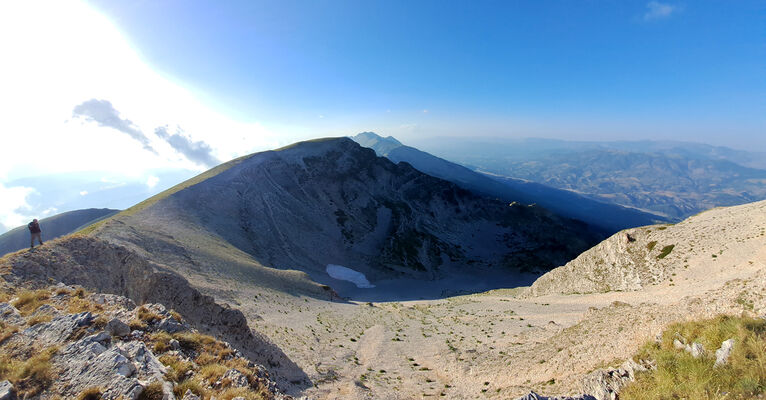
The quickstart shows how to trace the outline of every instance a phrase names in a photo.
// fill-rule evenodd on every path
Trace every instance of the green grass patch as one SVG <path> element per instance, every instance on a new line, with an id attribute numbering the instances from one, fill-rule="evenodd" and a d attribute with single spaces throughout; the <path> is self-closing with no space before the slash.
<path id="1" fill-rule="evenodd" d="M 657 241 L 652 241 L 647 244 L 647 249 L 651 252 L 655 247 L 657 243 Z"/>
<path id="2" fill-rule="evenodd" d="M 634 359 L 654 360 L 657 366 L 657 370 L 638 374 L 635 382 L 625 387 L 620 394 L 621 400 L 682 399 L 749 399 L 761 396 L 766 388 L 766 321 L 747 317 L 720 316 L 712 319 L 672 324 L 664 331 L 660 343 L 650 342 L 644 345 Z M 702 343 L 708 353 L 704 356 L 696 359 L 684 350 L 675 349 L 672 343 L 678 333 L 690 343 L 697 342 Z M 715 353 L 723 341 L 734 338 L 735 343 L 729 361 L 726 365 L 714 369 Z"/>
<path id="3" fill-rule="evenodd" d="M 657 257 L 658 260 L 664 258 L 671 253 L 674 248 L 674 245 L 667 245 L 662 248 L 660 253 Z"/>

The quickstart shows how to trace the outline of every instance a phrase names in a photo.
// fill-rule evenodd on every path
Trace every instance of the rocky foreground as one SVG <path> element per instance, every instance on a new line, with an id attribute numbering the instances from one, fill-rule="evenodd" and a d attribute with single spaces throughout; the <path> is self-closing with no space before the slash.
<path id="1" fill-rule="evenodd" d="M 59 284 L 36 290 L 12 288 L 5 284 L 0 295 L 6 301 L 0 304 L 0 399 L 31 398 L 173 399 L 180 398 L 189 400 L 202 398 L 289 399 L 280 393 L 264 368 L 248 360 L 228 343 L 200 333 L 185 322 L 179 314 L 159 304 L 136 305 L 132 300 L 119 295 L 87 293 L 81 287 Z"/>

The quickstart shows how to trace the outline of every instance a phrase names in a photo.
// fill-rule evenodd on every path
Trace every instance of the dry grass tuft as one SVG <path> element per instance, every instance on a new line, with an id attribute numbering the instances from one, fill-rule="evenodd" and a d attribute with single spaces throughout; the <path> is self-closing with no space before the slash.
<path id="1" fill-rule="evenodd" d="M 163 331 L 159 331 L 161 332 L 156 332 L 150 335 L 149 343 L 154 343 L 153 348 L 154 353 L 157 354 L 164 353 L 170 349 L 170 342 L 172 338 L 169 334 Z"/>
<path id="2" fill-rule="evenodd" d="M 199 373 L 200 376 L 209 383 L 212 384 L 216 382 L 221 379 L 224 374 L 229 370 L 228 366 L 221 364 L 208 364 L 201 367 Z"/>
<path id="3" fill-rule="evenodd" d="M 19 331 L 19 328 L 15 326 L 9 325 L 2 322 L 0 322 L 0 345 L 1 345 L 12 336 Z"/>
<path id="4" fill-rule="evenodd" d="M 47 388 L 52 382 L 55 376 L 50 360 L 53 355 L 58 351 L 58 347 L 52 347 L 43 350 L 28 358 L 23 360 L 12 357 L 7 354 L 0 354 L 0 380 L 8 380 L 13 384 L 17 391 L 20 398 L 28 398 L 37 395 Z"/>
<path id="5" fill-rule="evenodd" d="M 245 388 L 229 388 L 222 392 L 219 398 L 223 400 L 231 400 L 236 397 L 242 397 L 248 400 L 265 400 L 270 398 L 267 393 L 261 390 L 256 390 Z"/>
<path id="6" fill-rule="evenodd" d="M 185 361 L 174 355 L 165 354 L 158 359 L 165 366 L 169 367 L 166 378 L 174 382 L 180 382 L 185 381 L 188 371 L 194 371 L 194 364 Z"/>
<path id="7" fill-rule="evenodd" d="M 46 289 L 32 290 L 24 289 L 18 293 L 17 297 L 11 304 L 16 307 L 23 316 L 29 315 L 39 307 L 47 302 L 50 298 L 50 294 Z"/>
<path id="8" fill-rule="evenodd" d="M 86 389 L 80 393 L 77 397 L 77 400 L 100 400 L 102 395 L 101 389 L 96 387 L 92 387 L 87 389 Z"/>
<path id="9" fill-rule="evenodd" d="M 170 313 L 171 317 L 180 323 L 183 322 L 183 318 L 180 313 L 179 313 L 174 310 L 170 310 Z"/>
<path id="10" fill-rule="evenodd" d="M 205 387 L 198 382 L 192 379 L 183 382 L 175 386 L 173 390 L 174 393 L 177 398 L 182 398 L 188 389 L 193 393 L 201 398 L 208 398 L 209 394 Z"/>
<path id="11" fill-rule="evenodd" d="M 138 397 L 138 400 L 163 400 L 163 391 L 162 382 L 156 381 L 151 383 L 144 387 L 144 389 Z"/>
<path id="12" fill-rule="evenodd" d="M 33 326 L 38 324 L 41 323 L 46 323 L 51 321 L 53 317 L 53 316 L 49 314 L 37 314 L 32 316 L 27 319 L 27 323 L 29 326 Z"/>
<path id="13" fill-rule="evenodd" d="M 149 324 L 161 321 L 162 320 L 162 316 L 149 310 L 149 309 L 144 306 L 142 306 L 137 309 L 136 316 L 139 320 Z"/>

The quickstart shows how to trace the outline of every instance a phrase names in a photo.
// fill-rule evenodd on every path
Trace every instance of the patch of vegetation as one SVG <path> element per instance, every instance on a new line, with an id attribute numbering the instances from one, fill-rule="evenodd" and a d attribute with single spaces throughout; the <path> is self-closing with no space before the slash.
<path id="1" fill-rule="evenodd" d="M 638 374 L 635 382 L 625 387 L 620 394 L 620 399 L 748 399 L 762 396 L 766 388 L 766 320 L 745 317 L 720 316 L 712 319 L 672 324 L 664 331 L 660 343 L 650 342 L 644 345 L 635 358 L 642 360 L 654 360 L 657 366 L 657 370 Z M 699 342 L 708 350 L 704 356 L 695 359 L 688 352 L 674 348 L 673 341 L 679 334 L 690 343 Z M 729 339 L 734 339 L 735 343 L 727 364 L 715 369 L 715 350 L 719 348 L 722 342 Z"/>
<path id="2" fill-rule="evenodd" d="M 155 381 L 144 387 L 144 389 L 138 397 L 138 400 L 163 400 L 163 390 L 162 383 L 158 381 Z"/>
<path id="3" fill-rule="evenodd" d="M 136 315 L 139 320 L 149 324 L 161 321 L 163 317 L 156 313 L 151 311 L 144 306 L 138 308 Z"/>
<path id="4" fill-rule="evenodd" d="M 21 314 L 25 316 L 30 314 L 40 306 L 46 303 L 49 298 L 50 300 L 50 294 L 46 289 L 32 290 L 28 290 L 26 289 L 19 292 L 15 300 L 11 304 L 18 309 Z"/>
<path id="5" fill-rule="evenodd" d="M 5 353 L 0 353 L 0 381 L 5 380 L 9 380 L 14 386 L 17 392 L 19 398 L 27 398 L 35 396 L 43 391 L 53 382 L 54 374 L 50 360 L 53 355 L 58 351 L 58 347 L 51 347 L 35 353 L 30 357 L 14 357 Z"/>
<path id="6" fill-rule="evenodd" d="M 86 389 L 77 395 L 77 400 L 100 400 L 102 395 L 101 389 L 96 387 L 92 387 Z"/>
<path id="7" fill-rule="evenodd" d="M 5 323 L 1 322 L 0 323 L 0 345 L 1 345 L 16 333 L 19 331 L 18 327 L 14 326 L 6 325 Z"/>
<path id="8" fill-rule="evenodd" d="M 255 391 L 251 389 L 245 388 L 231 388 L 226 390 L 222 393 L 220 398 L 223 400 L 231 400 L 237 397 L 241 397 L 247 400 L 264 400 L 268 398 L 266 394 L 262 391 Z"/>
<path id="9" fill-rule="evenodd" d="M 667 245 L 662 248 L 660 253 L 657 257 L 658 260 L 664 258 L 671 253 L 674 248 L 674 245 Z"/>
<path id="10" fill-rule="evenodd" d="M 655 247 L 657 243 L 657 241 L 652 241 L 647 244 L 647 249 L 651 252 Z"/>
<path id="11" fill-rule="evenodd" d="M 36 325 L 40 323 L 46 323 L 51 321 L 52 319 L 52 315 L 48 314 L 37 314 L 28 318 L 27 321 L 28 325 L 31 326 Z"/>
<path id="12" fill-rule="evenodd" d="M 174 395 L 178 398 L 182 398 L 188 389 L 190 391 L 194 394 L 202 398 L 208 398 L 208 392 L 205 387 L 195 380 L 190 379 L 182 382 L 173 388 Z"/>

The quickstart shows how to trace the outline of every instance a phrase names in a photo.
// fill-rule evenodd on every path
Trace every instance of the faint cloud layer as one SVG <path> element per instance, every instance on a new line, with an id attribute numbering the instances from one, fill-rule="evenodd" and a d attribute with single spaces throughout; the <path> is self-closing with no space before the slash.
<path id="1" fill-rule="evenodd" d="M 643 17 L 645 21 L 653 20 L 662 19 L 670 17 L 672 14 L 678 10 L 678 7 L 667 3 L 663 3 L 656 1 L 652 1 L 647 4 L 647 10 Z"/>
<path id="2" fill-rule="evenodd" d="M 121 118 L 118 111 L 112 105 L 108 100 L 90 99 L 74 107 L 73 114 L 76 117 L 81 117 L 88 121 L 96 122 L 99 126 L 110 127 L 127 134 L 142 144 L 143 148 L 152 152 L 158 154 L 156 150 L 151 146 L 149 140 L 130 120 Z"/>
<path id="3" fill-rule="evenodd" d="M 91 99 L 74 107 L 73 115 L 96 123 L 100 126 L 113 128 L 128 135 L 142 144 L 144 149 L 158 155 L 157 151 L 152 147 L 150 139 L 130 120 L 122 118 L 119 113 L 108 100 Z M 212 154 L 212 149 L 205 141 L 193 141 L 178 128 L 175 133 L 169 133 L 167 126 L 156 128 L 154 132 L 158 137 L 166 142 L 176 151 L 193 163 L 207 167 L 215 166 L 221 162 Z M 153 183 L 147 182 L 148 186 L 152 187 Z"/>
<path id="4" fill-rule="evenodd" d="M 175 134 L 169 134 L 167 126 L 155 128 L 155 134 L 169 144 L 178 152 L 183 155 L 192 162 L 209 167 L 215 166 L 220 163 L 218 159 L 212 155 L 212 150 L 210 146 L 203 141 L 193 141 L 181 133 L 183 133 L 179 128 Z"/>

